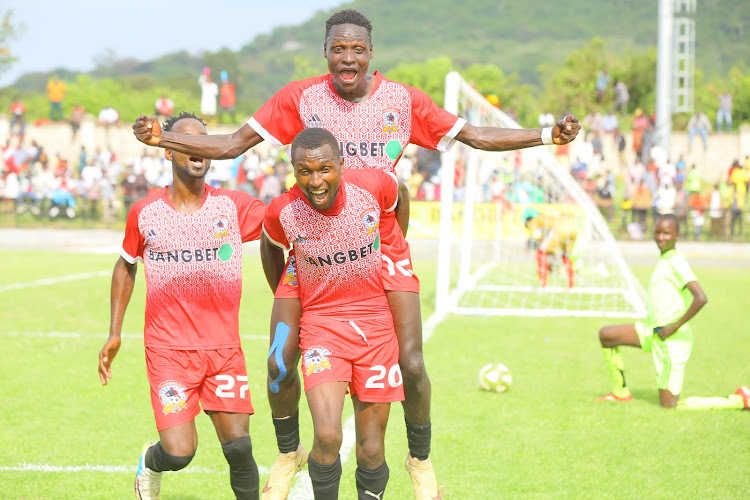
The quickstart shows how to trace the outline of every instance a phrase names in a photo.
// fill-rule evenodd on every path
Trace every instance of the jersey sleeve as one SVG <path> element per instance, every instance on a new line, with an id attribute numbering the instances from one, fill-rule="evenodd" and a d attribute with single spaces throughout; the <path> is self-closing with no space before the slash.
<path id="1" fill-rule="evenodd" d="M 465 120 L 437 106 L 427 94 L 418 89 L 407 86 L 412 97 L 412 126 L 410 142 L 422 147 L 443 152 L 450 151 L 454 144 L 458 134 L 465 124 Z"/>
<path id="2" fill-rule="evenodd" d="M 262 230 L 271 243 L 285 250 L 290 250 L 290 245 L 287 239 L 279 218 L 281 210 L 285 204 L 282 200 L 285 196 L 281 196 L 273 199 L 266 209 Z"/>
<path id="3" fill-rule="evenodd" d="M 138 218 L 141 208 L 141 204 L 135 204 L 129 212 L 126 222 L 126 228 L 121 251 L 121 255 L 124 260 L 131 264 L 135 264 L 137 260 L 142 259 L 145 246 L 145 242 L 138 226 Z"/>
<path id="4" fill-rule="evenodd" d="M 238 221 L 243 242 L 258 240 L 261 236 L 263 223 L 266 210 L 266 205 L 262 201 L 243 191 L 229 191 L 237 207 Z"/>
<path id="5" fill-rule="evenodd" d="M 389 212 L 395 210 L 398 201 L 399 187 L 398 180 L 394 174 L 377 169 L 364 169 L 362 170 L 348 170 L 346 173 L 346 180 L 355 184 L 373 194 L 378 200 L 382 211 Z"/>
<path id="6" fill-rule="evenodd" d="M 697 279 L 686 259 L 681 255 L 679 254 L 671 259 L 670 262 L 672 269 L 674 279 L 676 280 L 675 284 L 680 291 L 689 283 L 693 281 L 697 281 Z"/>
<path id="7" fill-rule="evenodd" d="M 292 82 L 286 85 L 270 98 L 247 122 L 256 132 L 275 147 L 280 147 L 291 143 L 296 135 L 304 128 L 300 118 L 299 107 L 300 98 L 303 87 L 302 82 Z"/>

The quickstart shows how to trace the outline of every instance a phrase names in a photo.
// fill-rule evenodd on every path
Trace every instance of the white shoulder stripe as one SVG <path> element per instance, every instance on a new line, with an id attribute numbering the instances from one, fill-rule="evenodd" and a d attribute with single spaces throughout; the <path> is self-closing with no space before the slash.
<path id="1" fill-rule="evenodd" d="M 393 172 L 386 172 L 394 181 L 396 184 L 397 194 L 400 190 L 399 181 Z M 384 211 L 389 212 L 394 211 L 398 203 L 398 193 L 396 199 L 396 200 L 393 205 Z"/>
<path id="2" fill-rule="evenodd" d="M 130 256 L 123 248 L 120 253 L 123 259 L 130 264 L 134 264 L 141 259 Z"/>
<path id="3" fill-rule="evenodd" d="M 456 137 L 465 124 L 467 123 L 465 119 L 459 117 L 456 122 L 449 132 L 440 140 L 437 147 L 438 151 L 445 153 L 451 150 L 456 141 Z"/>
<path id="4" fill-rule="evenodd" d="M 288 250 L 291 248 L 281 243 L 276 241 L 268 234 L 266 230 L 265 225 L 263 225 L 262 229 L 263 233 L 270 242 L 274 245 L 284 250 Z"/>
<path id="5" fill-rule="evenodd" d="M 280 141 L 269 132 L 256 120 L 252 116 L 246 123 L 257 132 L 262 138 L 270 143 L 277 148 L 284 146 Z"/>

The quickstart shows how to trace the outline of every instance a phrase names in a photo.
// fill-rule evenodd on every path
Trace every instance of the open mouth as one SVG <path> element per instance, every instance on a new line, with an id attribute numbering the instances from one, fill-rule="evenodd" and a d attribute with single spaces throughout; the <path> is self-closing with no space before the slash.
<path id="1" fill-rule="evenodd" d="M 191 163 L 195 164 L 198 166 L 202 166 L 204 159 L 202 158 L 194 157 L 190 157 L 189 159 Z"/>
<path id="2" fill-rule="evenodd" d="M 340 70 L 340 75 L 344 80 L 349 81 L 353 80 L 356 76 L 357 75 L 357 71 L 352 69 L 345 69 L 341 71 Z"/>
<path id="3" fill-rule="evenodd" d="M 310 191 L 310 196 L 311 194 L 312 199 L 315 203 L 320 204 L 324 202 L 327 196 L 328 190 L 313 190 L 315 191 Z"/>

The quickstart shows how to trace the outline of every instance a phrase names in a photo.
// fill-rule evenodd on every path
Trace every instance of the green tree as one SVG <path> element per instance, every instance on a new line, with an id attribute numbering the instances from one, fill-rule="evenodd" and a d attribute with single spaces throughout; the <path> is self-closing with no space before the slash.
<path id="1" fill-rule="evenodd" d="M 450 58 L 446 57 L 441 57 L 428 60 L 423 63 L 406 63 L 400 64 L 387 73 L 387 77 L 398 82 L 418 88 L 430 96 L 437 105 L 442 107 L 444 100 L 445 76 L 455 68 Z"/>
<path id="2" fill-rule="evenodd" d="M 13 10 L 8 10 L 0 15 L 2 18 L 2 25 L 0 25 L 0 76 L 9 69 L 18 59 L 11 49 L 11 41 L 20 37 L 24 29 L 22 25 L 16 24 L 12 21 Z"/>

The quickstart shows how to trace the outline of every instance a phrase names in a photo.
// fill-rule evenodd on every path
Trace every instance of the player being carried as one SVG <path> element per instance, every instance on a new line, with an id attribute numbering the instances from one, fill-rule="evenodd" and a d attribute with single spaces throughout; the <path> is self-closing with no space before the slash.
<path id="1" fill-rule="evenodd" d="M 626 402 L 633 399 L 625 380 L 623 359 L 619 347 L 624 345 L 638 347 L 652 354 L 656 370 L 656 377 L 661 406 L 667 408 L 700 409 L 748 409 L 749 390 L 744 386 L 728 397 L 703 398 L 691 397 L 677 403 L 682 389 L 685 368 L 693 347 L 693 334 L 689 322 L 707 302 L 706 296 L 685 258 L 675 248 L 679 233 L 679 224 L 676 215 L 669 214 L 658 217 L 655 224 L 654 239 L 660 251 L 660 258 L 651 276 L 648 287 L 646 323 L 641 323 L 606 326 L 600 329 L 599 337 L 613 385 L 612 393 L 599 397 L 599 401 Z"/>
<path id="2" fill-rule="evenodd" d="M 340 153 L 344 158 L 343 169 L 376 168 L 392 173 L 408 143 L 443 152 L 449 151 L 457 141 L 478 149 L 500 151 L 550 144 L 564 145 L 573 140 L 581 129 L 576 117 L 568 116 L 546 129 L 511 129 L 475 126 L 440 108 L 422 91 L 387 79 L 377 72 L 368 75 L 369 62 L 373 55 L 370 20 L 356 10 L 342 10 L 327 19 L 323 51 L 328 62 L 329 74 L 289 83 L 266 102 L 250 120 L 233 134 L 198 137 L 161 132 L 154 117 L 140 116 L 133 125 L 135 136 L 146 144 L 174 149 L 211 158 L 233 158 L 266 139 L 277 147 L 288 143 L 304 128 L 327 128 L 336 137 Z M 404 411 L 409 449 L 406 462 L 418 499 L 439 497 L 440 493 L 429 456 L 431 441 L 430 401 L 431 388 L 422 356 L 422 337 L 418 278 L 414 275 L 408 244 L 398 248 L 383 247 L 383 279 L 398 338 L 405 393 Z M 270 384 L 269 397 L 280 452 L 264 492 L 265 499 L 285 499 L 294 475 L 304 462 L 305 451 L 299 441 L 298 418 L 299 383 L 296 368 L 299 357 L 297 324 L 291 323 L 282 345 L 274 337 L 268 363 Z M 408 190 L 402 183 L 400 202 L 394 213 L 382 218 L 380 230 L 383 235 L 392 231 L 406 233 L 409 215 Z M 289 299 L 276 302 L 272 315 L 272 322 L 283 310 L 287 319 L 295 316 L 285 309 L 299 309 L 296 287 L 281 283 L 275 297 Z"/>
<path id="3" fill-rule="evenodd" d="M 181 470 L 191 462 L 197 448 L 195 418 L 202 407 L 212 420 L 230 469 L 230 482 L 237 499 L 258 499 L 259 479 L 249 434 L 249 414 L 253 413 L 247 381 L 245 357 L 240 345 L 238 314 L 242 289 L 242 242 L 260 239 L 265 205 L 247 193 L 214 188 L 204 183 L 210 160 L 165 149 L 165 158 L 172 162 L 173 184 L 137 202 L 129 211 L 121 254 L 114 268 L 111 289 L 111 317 L 109 337 L 99 354 L 99 376 L 103 386 L 112 378 L 111 365 L 120 348 L 122 323 L 134 286 L 138 259 L 144 263 L 147 289 L 144 337 L 147 373 L 151 389 L 151 401 L 160 440 L 144 446 L 135 480 L 136 497 L 143 499 L 158 499 L 163 472 Z M 190 136 L 207 134 L 202 120 L 185 112 L 167 119 L 163 130 Z"/>
<path id="4" fill-rule="evenodd" d="M 339 452 L 343 440 L 342 411 L 347 389 L 351 394 L 355 415 L 357 468 L 355 473 L 358 498 L 382 498 L 389 475 L 384 452 L 384 438 L 391 402 L 404 400 L 404 391 L 398 361 L 398 346 L 391 313 L 381 279 L 381 214 L 394 210 L 398 199 L 398 182 L 395 176 L 379 170 L 351 170 L 342 175 L 342 161 L 335 136 L 325 129 L 314 128 L 301 131 L 291 145 L 291 156 L 297 185 L 271 202 L 266 213 L 261 244 L 261 255 L 265 265 L 284 262 L 284 250 L 293 250 L 296 258 L 294 281 L 298 281 L 302 311 L 299 336 L 304 387 L 314 426 L 314 443 L 309 455 L 308 466 L 316 500 L 338 498 L 341 467 Z M 271 326 L 277 336 L 287 329 L 287 319 L 282 315 Z M 273 288 L 279 281 L 268 282 Z"/>

